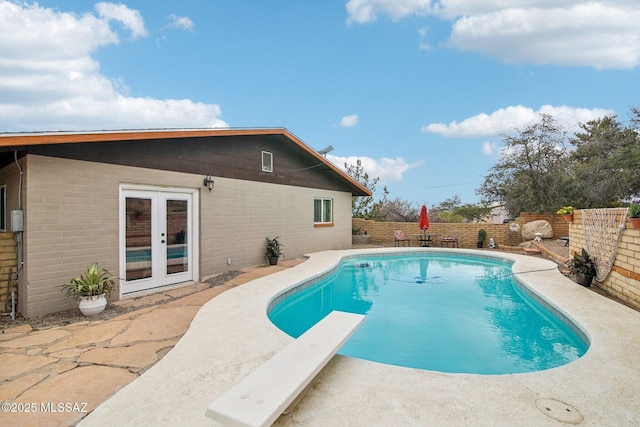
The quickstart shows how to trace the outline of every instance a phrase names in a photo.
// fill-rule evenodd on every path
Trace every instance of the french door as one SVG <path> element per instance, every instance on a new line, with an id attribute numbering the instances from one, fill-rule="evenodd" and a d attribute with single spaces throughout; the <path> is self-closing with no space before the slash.
<path id="1" fill-rule="evenodd" d="M 120 244 L 121 271 L 124 279 L 121 289 L 121 295 L 194 280 L 194 221 L 193 208 L 195 193 L 187 191 L 183 192 L 148 189 L 122 189 L 121 193 L 120 210 L 121 231 Z"/>

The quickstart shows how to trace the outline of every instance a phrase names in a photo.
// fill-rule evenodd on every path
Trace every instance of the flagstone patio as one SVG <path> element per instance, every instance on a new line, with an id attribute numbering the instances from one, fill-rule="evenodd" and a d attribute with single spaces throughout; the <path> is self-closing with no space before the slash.
<path id="1" fill-rule="evenodd" d="M 186 331 L 197 312 L 208 301 L 227 290 L 260 277 L 297 265 L 302 259 L 280 261 L 279 266 L 261 266 L 242 270 L 238 276 L 221 285 L 212 287 L 202 283 L 170 290 L 160 293 L 115 303 L 132 311 L 107 320 L 95 320 L 91 318 L 64 326 L 56 326 L 43 330 L 35 330 L 28 324 L 5 328 L 0 335 L 0 402 L 4 403 L 0 416 L 0 426 L 67 426 L 75 424 L 100 404 L 126 385 L 133 381 L 170 351 Z"/>

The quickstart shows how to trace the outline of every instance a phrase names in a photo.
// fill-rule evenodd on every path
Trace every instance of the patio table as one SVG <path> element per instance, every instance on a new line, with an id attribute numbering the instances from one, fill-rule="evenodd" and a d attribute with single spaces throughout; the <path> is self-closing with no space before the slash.
<path id="1" fill-rule="evenodd" d="M 414 236 L 418 239 L 419 246 L 424 247 L 430 247 L 430 246 L 433 241 L 432 237 L 435 237 L 440 235 L 438 234 L 427 234 L 421 233 L 423 234 L 412 234 L 412 236 Z"/>

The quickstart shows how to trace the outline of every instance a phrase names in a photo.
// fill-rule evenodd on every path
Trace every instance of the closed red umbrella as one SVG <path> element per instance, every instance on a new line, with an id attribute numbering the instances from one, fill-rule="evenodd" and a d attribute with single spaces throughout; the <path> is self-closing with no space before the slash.
<path id="1" fill-rule="evenodd" d="M 425 205 L 423 205 L 421 209 L 419 221 L 419 226 L 421 230 L 425 230 L 429 228 L 429 222 L 428 218 L 427 209 Z"/>
<path id="2" fill-rule="evenodd" d="M 424 241 L 428 240 L 427 239 L 426 235 L 426 231 L 429 227 L 429 222 L 428 218 L 427 209 L 425 205 L 423 205 L 421 209 L 419 221 L 419 228 L 423 230 L 424 232 Z"/>

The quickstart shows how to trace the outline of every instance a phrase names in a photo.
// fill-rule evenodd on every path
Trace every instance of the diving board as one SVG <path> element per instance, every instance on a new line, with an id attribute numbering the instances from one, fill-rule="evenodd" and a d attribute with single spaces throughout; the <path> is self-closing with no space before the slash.
<path id="1" fill-rule="evenodd" d="M 336 311 L 332 312 L 258 368 L 210 404 L 206 411 L 206 416 L 222 423 L 227 426 L 249 426 L 253 427 L 270 426 L 290 406 L 313 379 L 364 321 L 365 315 Z"/>

